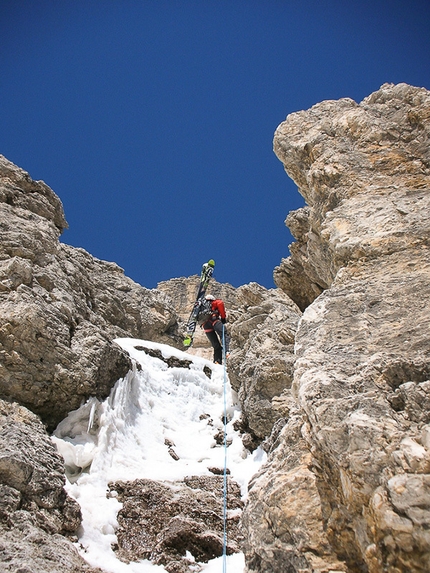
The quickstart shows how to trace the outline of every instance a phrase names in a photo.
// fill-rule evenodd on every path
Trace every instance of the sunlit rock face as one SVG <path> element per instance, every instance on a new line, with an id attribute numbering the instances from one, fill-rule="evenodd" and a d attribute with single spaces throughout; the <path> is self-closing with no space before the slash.
<path id="1" fill-rule="evenodd" d="M 422 88 L 415 88 L 405 84 L 393 85 L 387 84 L 358 104 L 350 99 L 323 102 L 307 110 L 292 114 L 275 130 L 274 151 L 306 200 L 307 206 L 289 214 L 286 222 L 297 241 L 291 247 L 291 257 L 285 259 L 275 270 L 275 282 L 304 309 L 325 289 L 331 285 L 339 269 L 353 262 L 387 255 L 427 243 L 429 199 L 428 186 L 430 154 L 429 143 L 429 92 Z"/>
<path id="2" fill-rule="evenodd" d="M 430 92 L 402 84 L 385 86 L 358 104 L 350 100 L 328 101 L 288 117 L 275 133 L 275 151 L 309 205 L 288 217 L 297 240 L 291 255 L 274 271 L 277 284 L 305 310 L 296 334 L 294 375 L 292 391 L 296 404 L 275 441 L 268 462 L 253 482 L 244 518 L 247 568 L 248 573 L 280 571 L 421 572 L 430 571 L 430 343 L 430 242 Z"/>
<path id="3" fill-rule="evenodd" d="M 91 395 L 106 397 L 115 382 L 130 369 L 130 360 L 112 341 L 115 337 L 126 335 L 152 339 L 173 344 L 179 344 L 177 316 L 163 293 L 141 287 L 128 278 L 116 264 L 98 260 L 82 250 L 59 243 L 59 235 L 67 225 L 60 200 L 44 182 L 32 180 L 28 174 L 0 156 L 0 397 L 16 400 L 38 414 L 52 428 L 73 409 Z"/>

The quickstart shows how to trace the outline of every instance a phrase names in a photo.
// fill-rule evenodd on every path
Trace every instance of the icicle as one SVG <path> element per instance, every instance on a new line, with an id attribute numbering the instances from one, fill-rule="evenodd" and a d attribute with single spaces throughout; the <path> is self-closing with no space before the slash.
<path id="1" fill-rule="evenodd" d="M 94 422 L 94 417 L 96 409 L 96 403 L 97 402 L 93 401 L 90 412 L 88 425 L 87 432 L 88 433 L 89 433 L 93 426 Z"/>

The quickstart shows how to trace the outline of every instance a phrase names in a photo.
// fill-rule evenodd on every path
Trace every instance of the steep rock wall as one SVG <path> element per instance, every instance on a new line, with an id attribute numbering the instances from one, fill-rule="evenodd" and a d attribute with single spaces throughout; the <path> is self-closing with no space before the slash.
<path id="1" fill-rule="evenodd" d="M 146 289 L 124 276 L 123 270 L 115 264 L 96 259 L 83 250 L 59 243 L 59 235 L 67 225 L 60 200 L 44 182 L 32 180 L 28 174 L 0 155 L 0 398 L 16 400 L 41 416 L 42 420 L 51 428 L 91 395 L 106 397 L 115 382 L 130 369 L 129 359 L 111 340 L 121 336 L 134 336 L 179 345 L 179 320 L 167 297 L 161 292 Z"/>
<path id="2" fill-rule="evenodd" d="M 279 400 L 284 404 L 288 400 L 293 379 L 294 347 L 295 334 L 301 313 L 296 305 L 279 289 L 266 289 L 255 283 L 238 287 L 238 294 L 243 302 L 237 313 L 237 318 L 231 327 L 232 341 L 232 352 L 228 364 L 228 371 L 231 384 L 238 393 L 244 421 L 244 430 L 249 430 L 252 438 L 258 442 L 269 436 L 276 421 L 283 416 L 279 409 Z"/>
<path id="3" fill-rule="evenodd" d="M 276 438 L 267 464 L 253 482 L 245 515 L 247 572 L 301 571 L 390 572 L 430 571 L 430 374 L 429 315 L 430 291 L 430 92 L 402 84 L 386 85 L 359 104 L 349 100 L 323 102 L 306 111 L 290 115 L 275 133 L 274 149 L 309 205 L 287 218 L 298 241 L 275 272 L 276 282 L 305 310 L 297 331 L 293 388 L 297 408 L 291 407 L 288 421 Z"/>
<path id="4" fill-rule="evenodd" d="M 292 245 L 290 257 L 284 260 L 275 270 L 275 282 L 304 309 L 326 288 L 330 286 L 338 270 L 351 262 L 404 250 L 416 244 L 428 244 L 428 173 L 430 161 L 428 91 L 403 84 L 395 86 L 387 84 L 358 104 L 350 99 L 322 102 L 309 110 L 292 114 L 275 131 L 274 150 L 288 174 L 296 183 L 308 206 L 288 214 L 287 223 L 298 242 Z"/>
<path id="5" fill-rule="evenodd" d="M 292 384 L 294 356 L 294 338 L 301 312 L 295 303 L 279 289 L 267 289 L 256 283 L 251 283 L 237 288 L 212 280 L 208 289 L 210 293 L 224 301 L 226 308 L 228 321 L 226 326 L 231 336 L 231 354 L 228 360 L 228 368 L 229 378 L 233 388 L 238 394 L 243 419 L 242 428 L 245 434 L 244 444 L 251 448 L 269 436 L 276 421 L 284 415 L 285 405 L 288 401 Z M 194 303 L 199 277 L 194 277 L 173 279 L 158 284 L 157 288 L 169 295 L 179 315 L 186 321 Z M 190 353 L 211 359 L 213 354 L 207 338 L 203 331 L 198 327 Z"/>

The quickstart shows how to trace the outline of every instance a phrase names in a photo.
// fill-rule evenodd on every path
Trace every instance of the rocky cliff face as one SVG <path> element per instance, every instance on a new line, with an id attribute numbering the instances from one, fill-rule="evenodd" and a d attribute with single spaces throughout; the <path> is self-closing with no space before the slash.
<path id="1" fill-rule="evenodd" d="M 268 290 L 254 283 L 237 288 L 212 281 L 210 291 L 226 301 L 232 338 L 229 375 L 243 410 L 244 444 L 251 449 L 261 442 L 270 456 L 251 484 L 241 532 L 235 530 L 235 543 L 243 543 L 248 573 L 337 573 L 423 572 L 430 571 L 430 346 L 428 342 L 430 290 L 430 192 L 430 92 L 402 84 L 385 86 L 358 104 L 348 99 L 326 102 L 290 116 L 275 132 L 274 149 L 308 205 L 286 217 L 296 241 L 275 272 L 276 289 Z M 89 396 L 104 397 L 130 366 L 128 357 L 111 340 L 127 335 L 181 347 L 181 327 L 188 316 L 197 286 L 197 277 L 170 280 L 149 291 L 126 278 L 120 268 L 58 241 L 66 224 L 60 200 L 43 182 L 32 181 L 29 175 L 0 156 L 0 400 L 0 561 L 4 571 L 91 572 L 69 543 L 80 520 L 79 509 L 63 492 L 64 471 L 40 418 L 50 429 Z M 133 525 L 133 515 L 147 516 L 139 491 L 179 507 L 167 525 L 162 519 L 151 521 L 153 544 L 145 550 L 173 570 L 186 570 L 183 547 L 219 548 L 219 523 L 208 526 L 187 514 L 187 499 L 212 504 L 211 494 L 200 484 L 198 495 L 183 487 L 183 498 L 171 500 L 167 485 L 149 481 L 114 484 L 125 503 L 120 519 L 118 551 L 125 557 L 136 554 L 129 541 L 144 533 Z M 200 332 L 191 352 L 210 357 L 207 340 Z"/>
<path id="2" fill-rule="evenodd" d="M 304 309 L 323 291 L 330 286 L 339 269 L 363 258 L 369 259 L 401 251 L 424 242 L 428 232 L 428 206 L 429 132 L 428 91 L 403 84 L 392 86 L 387 84 L 358 104 L 350 99 L 322 102 L 309 110 L 292 114 L 277 129 L 274 140 L 274 150 L 288 174 L 297 184 L 308 206 L 288 214 L 287 223 L 297 242 L 292 245 L 291 256 L 275 269 L 275 282 Z"/>
<path id="3" fill-rule="evenodd" d="M 430 92 L 402 84 L 385 86 L 358 104 L 349 99 L 320 103 L 309 110 L 290 115 L 275 133 L 274 147 L 288 174 L 295 180 L 308 205 L 286 219 L 297 239 L 290 256 L 274 271 L 277 284 L 305 310 L 296 335 L 293 393 L 296 403 L 276 441 L 267 465 L 254 480 L 245 516 L 247 571 L 252 572 L 286 571 L 405 572 L 430 571 L 430 417 L 429 404 L 430 374 L 429 315 L 430 283 Z"/>
<path id="4" fill-rule="evenodd" d="M 24 407 L 0 400 L 0 555 L 1 571 L 7 573 L 27 572 L 38 573 L 98 573 L 87 565 L 67 538 L 72 538 L 81 522 L 81 513 L 78 504 L 67 496 L 63 488 L 65 481 L 63 460 L 48 436 L 39 418 Z"/>
<path id="5" fill-rule="evenodd" d="M 126 374 L 130 367 L 129 358 L 111 341 L 117 336 L 132 336 L 179 344 L 178 319 L 170 303 L 162 293 L 144 288 L 127 278 L 116 264 L 96 259 L 83 250 L 59 243 L 59 235 L 67 225 L 60 200 L 45 183 L 32 180 L 28 174 L 0 156 L 0 398 L 16 400 L 41 416 L 42 420 L 51 428 L 91 395 L 106 397 L 116 380 Z"/>
<path id="6" fill-rule="evenodd" d="M 294 336 L 301 313 L 295 303 L 279 289 L 266 289 L 254 282 L 237 288 L 211 280 L 208 292 L 223 300 L 226 306 L 228 322 L 226 326 L 231 337 L 231 355 L 227 362 L 230 381 L 238 396 L 242 411 L 244 437 L 247 447 L 252 448 L 269 436 L 275 421 L 285 414 L 290 395 L 292 381 L 294 356 Z M 158 284 L 158 289 L 168 294 L 180 316 L 186 321 L 195 299 L 198 282 L 198 276 L 175 279 Z M 194 345 L 189 352 L 210 359 L 213 354 L 205 334 L 201 329 L 197 327 Z"/>

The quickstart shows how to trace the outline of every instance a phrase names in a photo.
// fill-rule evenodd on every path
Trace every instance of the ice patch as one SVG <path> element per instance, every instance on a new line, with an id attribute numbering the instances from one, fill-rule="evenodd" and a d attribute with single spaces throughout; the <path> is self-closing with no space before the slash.
<path id="1" fill-rule="evenodd" d="M 121 505 L 114 495 L 107 497 L 108 483 L 112 481 L 145 478 L 156 480 L 177 481 L 191 475 L 212 475 L 208 467 L 224 468 L 225 449 L 213 439 L 217 431 L 224 431 L 224 369 L 203 358 L 194 356 L 168 346 L 147 341 L 125 338 L 115 340 L 135 361 L 136 367 L 116 383 L 109 397 L 102 402 L 92 398 L 78 410 L 70 413 L 57 427 L 53 439 L 64 458 L 69 479 L 66 490 L 80 503 L 83 519 L 78 547 L 83 557 L 93 566 L 97 566 L 110 573 L 149 573 L 166 570 L 147 561 L 126 564 L 118 560 L 111 547 L 116 541 L 117 515 Z M 233 427 L 234 422 L 240 415 L 237 399 L 227 379 L 225 387 L 227 410 L 227 441 L 232 444 L 227 448 L 227 463 L 231 478 L 240 484 L 243 497 L 246 497 L 248 482 L 266 459 L 266 455 L 261 448 L 250 454 L 243 447 L 240 435 Z M 159 352 L 165 360 L 172 357 L 190 362 L 189 367 L 170 367 L 156 356 L 150 356 L 141 348 L 148 348 Z M 227 558 L 233 572 L 243 571 L 243 555 L 238 554 Z M 219 570 L 220 557 L 203 566 L 206 573 Z M 175 460 L 169 452 L 171 447 L 179 459 Z M 208 368 L 211 372 L 211 378 L 207 377 Z"/>

